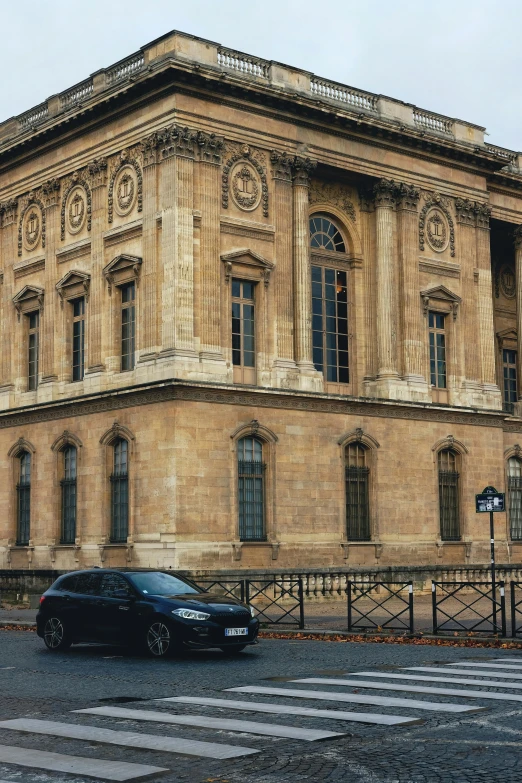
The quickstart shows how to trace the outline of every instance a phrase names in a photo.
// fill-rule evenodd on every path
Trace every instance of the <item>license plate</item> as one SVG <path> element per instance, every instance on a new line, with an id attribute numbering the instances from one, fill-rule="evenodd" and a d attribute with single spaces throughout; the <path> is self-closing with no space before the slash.
<path id="1" fill-rule="evenodd" d="M 248 629 L 246 628 L 228 628 L 226 629 L 225 630 L 225 636 L 243 636 L 248 635 Z"/>

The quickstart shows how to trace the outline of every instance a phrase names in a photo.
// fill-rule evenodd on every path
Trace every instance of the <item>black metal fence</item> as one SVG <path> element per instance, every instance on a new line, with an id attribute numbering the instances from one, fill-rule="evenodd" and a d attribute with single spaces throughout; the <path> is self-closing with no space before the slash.
<path id="1" fill-rule="evenodd" d="M 413 595 L 413 583 L 388 583 L 382 582 L 364 583 L 348 581 L 347 587 L 348 609 L 348 631 L 388 630 L 414 632 Z"/>
<path id="2" fill-rule="evenodd" d="M 432 592 L 433 633 L 462 633 L 471 634 L 482 633 L 497 634 L 503 636 L 507 636 L 506 619 L 505 592 L 503 580 L 494 584 L 490 582 L 438 582 L 432 581 Z"/>
<path id="3" fill-rule="evenodd" d="M 302 579 L 298 578 L 252 579 L 232 581 L 200 581 L 196 583 L 206 591 L 218 593 L 225 596 L 233 597 L 252 605 L 262 626 L 295 626 L 300 629 L 304 628 L 304 595 Z"/>
<path id="4" fill-rule="evenodd" d="M 511 625 L 511 636 L 515 638 L 522 635 L 522 595 L 521 591 L 522 587 L 522 583 L 513 581 L 511 581 L 510 588 L 510 603 Z"/>
<path id="5" fill-rule="evenodd" d="M 218 593 L 225 596 L 235 598 L 243 602 L 245 601 L 245 580 L 226 581 L 212 580 L 206 581 L 198 581 L 196 584 L 206 591 Z"/>

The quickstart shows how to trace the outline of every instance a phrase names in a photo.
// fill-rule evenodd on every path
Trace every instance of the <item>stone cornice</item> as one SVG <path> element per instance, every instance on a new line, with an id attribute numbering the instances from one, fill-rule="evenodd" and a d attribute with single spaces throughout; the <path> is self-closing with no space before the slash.
<path id="1" fill-rule="evenodd" d="M 505 412 L 464 408 L 442 408 L 431 404 L 408 403 L 367 398 L 346 397 L 261 388 L 244 391 L 232 386 L 208 383 L 192 383 L 175 380 L 170 380 L 88 395 L 0 412 L 0 429 L 68 418 L 150 404 L 159 404 L 169 401 L 193 401 L 256 407 L 331 413 L 345 415 L 443 422 L 450 424 L 457 424 L 493 427 L 510 432 L 522 432 L 522 420 L 507 419 Z"/>

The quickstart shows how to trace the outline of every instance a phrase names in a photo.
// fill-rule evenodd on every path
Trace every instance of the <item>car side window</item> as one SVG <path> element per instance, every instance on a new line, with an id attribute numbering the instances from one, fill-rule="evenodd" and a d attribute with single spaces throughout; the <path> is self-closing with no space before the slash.
<path id="1" fill-rule="evenodd" d="M 76 592 L 75 588 L 77 579 L 78 578 L 76 575 L 72 575 L 65 578 L 61 581 L 58 587 L 58 590 L 72 592 Z"/>
<path id="2" fill-rule="evenodd" d="M 117 591 L 126 591 L 130 596 L 131 592 L 130 587 L 124 577 L 116 573 L 103 574 L 101 589 L 101 594 L 106 597 L 113 597 Z"/>
<path id="3" fill-rule="evenodd" d="M 83 574 L 78 574 L 75 592 L 84 595 L 94 595 L 99 593 L 101 578 L 100 574 L 87 573 Z"/>

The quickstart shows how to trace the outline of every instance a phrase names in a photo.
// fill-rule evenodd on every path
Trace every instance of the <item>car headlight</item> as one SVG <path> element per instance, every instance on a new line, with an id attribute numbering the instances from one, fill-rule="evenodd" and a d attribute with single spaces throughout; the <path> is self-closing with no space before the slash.
<path id="1" fill-rule="evenodd" d="M 255 617 L 255 611 L 253 606 L 251 605 L 249 605 L 249 609 L 252 617 Z"/>
<path id="2" fill-rule="evenodd" d="M 190 609 L 180 608 L 181 609 L 172 610 L 172 614 L 188 620 L 196 620 L 201 621 L 209 619 L 211 615 L 207 613 L 202 612 Z"/>

